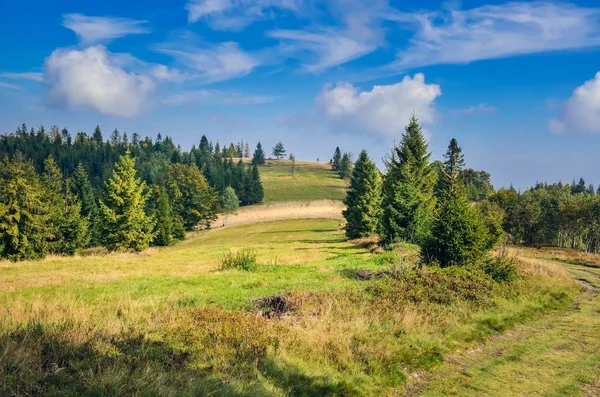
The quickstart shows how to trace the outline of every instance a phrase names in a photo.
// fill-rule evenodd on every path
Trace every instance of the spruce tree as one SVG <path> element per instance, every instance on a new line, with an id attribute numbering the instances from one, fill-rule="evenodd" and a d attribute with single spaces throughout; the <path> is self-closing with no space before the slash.
<path id="1" fill-rule="evenodd" d="M 245 193 L 246 205 L 257 204 L 262 202 L 264 197 L 264 192 L 260 178 L 260 174 L 256 165 L 254 165 L 247 169 L 247 173 L 245 179 Z"/>
<path id="2" fill-rule="evenodd" d="M 252 164 L 255 165 L 264 165 L 265 163 L 265 154 L 263 150 L 261 142 L 259 141 L 254 152 L 252 160 Z"/>
<path id="3" fill-rule="evenodd" d="M 48 223 L 49 217 L 48 213 L 49 205 L 45 197 L 45 190 L 35 169 L 32 162 L 23 162 L 16 160 L 9 161 L 6 157 L 0 160 L 0 257 L 15 261 L 30 259 L 40 259 L 45 256 L 48 248 L 47 240 L 53 236 Z"/>
<path id="4" fill-rule="evenodd" d="M 49 224 L 51 228 L 53 236 L 49 239 L 49 244 L 48 249 L 50 253 L 73 255 L 77 250 L 86 246 L 90 239 L 88 227 L 89 226 L 88 219 L 82 216 L 81 211 L 82 206 L 78 198 L 70 193 L 69 188 L 65 187 L 65 183 L 62 175 L 53 157 L 49 156 L 44 163 L 44 173 L 42 179 L 43 184 L 46 190 L 46 197 L 49 202 Z"/>
<path id="5" fill-rule="evenodd" d="M 282 159 L 285 157 L 286 151 L 282 142 L 280 140 L 275 146 L 272 151 L 272 153 L 276 158 L 277 159 Z"/>
<path id="6" fill-rule="evenodd" d="M 145 206 L 149 196 L 145 182 L 137 178 L 133 160 L 128 150 L 125 155 L 121 156 L 116 164 L 111 177 L 106 184 L 107 193 L 105 201 L 100 201 L 100 217 L 103 245 L 110 251 L 140 252 L 147 248 L 152 240 L 155 219 L 145 213 Z"/>
<path id="7" fill-rule="evenodd" d="M 99 211 L 94 191 L 88 177 L 87 170 L 81 161 L 77 166 L 74 173 L 69 186 L 72 194 L 76 196 L 81 204 L 81 215 L 88 219 L 90 239 L 89 244 L 91 246 L 97 246 L 101 244 L 100 240 L 99 215 Z"/>
<path id="8" fill-rule="evenodd" d="M 381 226 L 382 242 L 388 243 L 400 240 L 416 243 L 422 242 L 427 237 L 431 224 L 433 209 L 435 204 L 434 191 L 436 180 L 436 173 L 429 161 L 428 145 L 421 128 L 415 115 L 413 114 L 399 145 L 393 148 L 392 154 L 386 161 L 387 172 L 383 184 L 383 207 Z"/>
<path id="9" fill-rule="evenodd" d="M 376 166 L 369 157 L 366 150 L 362 150 L 356 163 L 351 177 L 350 184 L 344 203 L 347 208 L 343 211 L 343 215 L 347 222 L 346 229 L 346 235 L 350 238 L 358 238 L 368 236 L 376 232 L 381 215 L 381 177 L 379 171 Z"/>
<path id="10" fill-rule="evenodd" d="M 443 188 L 437 203 L 434 220 L 432 226 L 431 233 L 421 247 L 424 260 L 429 263 L 436 262 L 442 267 L 455 266 L 462 266 L 474 263 L 485 255 L 488 236 L 479 208 L 469 204 L 464 184 L 460 177 L 460 172 L 463 166 L 461 150 L 454 138 L 448 147 L 442 172 Z"/>
<path id="11" fill-rule="evenodd" d="M 349 153 L 345 152 L 342 156 L 340 162 L 338 170 L 338 175 L 339 173 L 340 178 L 345 179 L 350 178 L 352 171 L 352 163 L 351 156 Z"/>
<path id="12" fill-rule="evenodd" d="M 332 163 L 332 170 L 335 171 L 339 171 L 340 167 L 340 163 L 342 158 L 342 154 L 339 147 L 336 147 L 332 160 L 331 165 Z"/>
<path id="13" fill-rule="evenodd" d="M 96 142 L 98 144 L 102 144 L 103 142 L 103 138 L 101 130 L 99 125 L 98 124 L 95 128 L 92 138 L 92 140 Z"/>
<path id="14" fill-rule="evenodd" d="M 156 207 L 155 214 L 156 222 L 155 226 L 153 244 L 159 246 L 167 246 L 171 244 L 173 239 L 174 221 L 171 207 L 168 195 L 163 187 L 155 187 L 156 201 Z"/>

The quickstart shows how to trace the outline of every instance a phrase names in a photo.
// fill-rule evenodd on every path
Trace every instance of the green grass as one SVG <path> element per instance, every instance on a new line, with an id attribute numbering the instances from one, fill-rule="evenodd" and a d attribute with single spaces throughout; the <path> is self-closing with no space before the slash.
<path id="1" fill-rule="evenodd" d="M 331 166 L 327 163 L 322 163 L 299 161 L 296 162 L 296 171 L 294 177 L 292 174 L 291 161 L 285 160 L 267 160 L 266 164 L 260 167 L 260 172 L 261 178 L 265 191 L 265 202 L 298 201 L 321 200 L 321 199 L 342 200 L 345 198 L 345 190 L 347 186 L 347 182 L 341 179 L 331 170 Z"/>

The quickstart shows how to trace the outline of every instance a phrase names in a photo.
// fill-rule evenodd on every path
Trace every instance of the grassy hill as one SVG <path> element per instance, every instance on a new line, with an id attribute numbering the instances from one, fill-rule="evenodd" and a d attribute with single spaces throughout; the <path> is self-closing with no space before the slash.
<path id="1" fill-rule="evenodd" d="M 575 256 L 569 251 L 520 250 L 515 264 L 518 277 L 501 282 L 476 269 L 418 269 L 416 247 L 402 244 L 393 251 L 380 251 L 371 240 L 347 241 L 337 212 L 337 219 L 299 219 L 240 225 L 190 233 L 187 240 L 174 246 L 141 253 L 62 257 L 18 263 L 0 262 L 0 395 L 66 395 L 255 396 L 506 395 L 598 395 L 600 374 L 600 269 L 586 263 L 600 263 L 600 256 Z M 254 207 L 297 208 L 284 201 L 343 199 L 345 184 L 325 164 L 298 162 L 297 175 L 292 179 L 289 161 L 273 161 L 260 168 L 269 206 Z M 223 266 L 237 260 L 237 266 Z"/>
<path id="2" fill-rule="evenodd" d="M 296 161 L 296 166 L 295 175 L 292 177 L 292 162 L 288 160 L 267 160 L 266 164 L 260 167 L 261 178 L 265 191 L 265 202 L 296 201 L 303 201 L 327 199 L 338 200 L 343 200 L 345 196 L 345 190 L 347 186 L 347 181 L 341 179 L 331 170 L 331 166 L 327 163 L 321 163 L 301 161 Z"/>

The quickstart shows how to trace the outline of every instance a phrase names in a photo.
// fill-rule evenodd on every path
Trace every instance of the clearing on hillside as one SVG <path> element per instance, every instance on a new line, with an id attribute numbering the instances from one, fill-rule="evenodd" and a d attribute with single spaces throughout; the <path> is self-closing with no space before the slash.
<path id="1" fill-rule="evenodd" d="M 333 200 L 343 200 L 348 183 L 331 170 L 331 165 L 327 163 L 322 163 L 302 161 L 295 161 L 295 173 L 292 177 L 292 161 L 286 160 L 267 160 L 265 165 L 259 168 L 265 194 L 265 202 L 292 201 Z"/>

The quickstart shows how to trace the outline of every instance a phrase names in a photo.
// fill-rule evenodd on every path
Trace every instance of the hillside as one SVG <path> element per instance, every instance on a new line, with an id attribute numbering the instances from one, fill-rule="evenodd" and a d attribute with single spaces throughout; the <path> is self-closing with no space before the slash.
<path id="1" fill-rule="evenodd" d="M 218 220 L 212 229 L 189 233 L 186 240 L 170 247 L 149 249 L 139 254 L 111 253 L 91 248 L 74 257 L 48 257 L 42 261 L 0 262 L 0 395 L 162 395 L 266 396 L 493 395 L 597 395 L 600 391 L 600 311 L 598 255 L 581 255 L 565 250 L 513 249 L 516 277 L 501 282 L 478 270 L 459 268 L 419 268 L 417 247 L 403 243 L 391 251 L 383 251 L 370 239 L 347 241 L 340 216 L 345 184 L 324 164 L 301 162 L 294 178 L 288 161 L 273 161 L 260 168 L 268 202 L 240 209 L 222 229 Z"/>
<path id="2" fill-rule="evenodd" d="M 322 163 L 302 161 L 296 161 L 296 166 L 295 173 L 292 177 L 292 162 L 288 160 L 267 160 L 266 164 L 260 167 L 261 178 L 265 192 L 265 202 L 298 201 L 307 201 L 328 199 L 329 200 L 342 200 L 345 196 L 345 190 L 347 186 L 347 182 L 341 179 L 331 170 L 331 166 L 327 163 Z"/>

